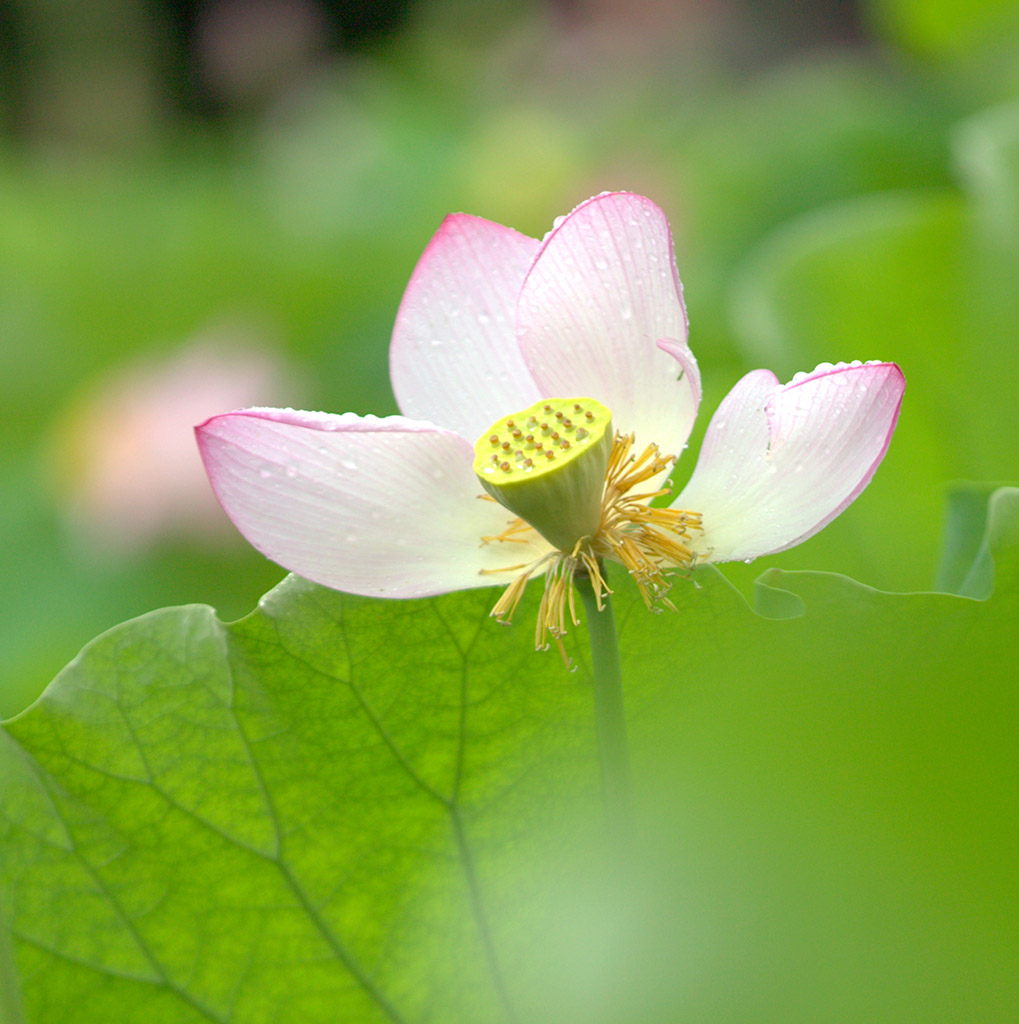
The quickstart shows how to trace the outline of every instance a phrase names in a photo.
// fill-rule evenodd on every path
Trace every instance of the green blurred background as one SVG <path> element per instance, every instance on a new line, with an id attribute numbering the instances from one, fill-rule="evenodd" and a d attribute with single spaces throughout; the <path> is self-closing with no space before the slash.
<path id="1" fill-rule="evenodd" d="M 0 452 L 0 717 L 20 711 L 93 634 L 160 605 L 199 601 L 234 619 L 284 574 L 236 537 L 208 495 L 189 427 L 214 411 L 254 403 L 381 413 L 396 411 L 387 375 L 387 342 L 402 290 L 418 256 L 445 212 L 464 209 L 539 236 L 574 204 L 605 188 L 649 194 L 671 217 L 709 413 L 742 372 L 764 365 L 786 378 L 823 360 L 897 359 L 910 380 L 900 427 L 877 480 L 845 516 L 800 549 L 726 572 L 743 589 L 767 566 L 832 569 L 887 590 L 929 589 L 936 585 L 946 488 L 954 480 L 1015 480 L 1019 239 L 1019 5 L 1001 0 L 770 0 L 487 2 L 412 0 L 402 3 L 208 0 L 198 3 L 2 0 L 0 11 L 0 386 L 5 414 Z"/>

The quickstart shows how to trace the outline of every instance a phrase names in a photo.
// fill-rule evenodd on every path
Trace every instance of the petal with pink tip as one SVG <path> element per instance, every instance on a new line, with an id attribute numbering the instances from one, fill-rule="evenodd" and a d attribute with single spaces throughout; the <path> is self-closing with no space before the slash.
<path id="1" fill-rule="evenodd" d="M 540 243 L 503 225 L 459 213 L 446 217 L 418 262 L 403 297 L 396 319 L 390 352 L 391 382 L 403 414 L 443 425 L 474 442 L 499 415 L 513 413 L 541 397 L 519 350 L 515 335 L 515 310 L 520 287 Z"/>
<path id="2" fill-rule="evenodd" d="M 689 436 L 701 394 L 697 365 L 687 344 L 687 324 L 668 222 L 660 209 L 647 198 L 627 193 L 607 193 L 581 204 L 549 234 L 522 286 L 517 315 L 517 329 L 523 355 L 544 395 L 591 396 L 611 408 L 615 425 L 621 432 L 635 432 L 638 447 L 654 441 L 666 452 L 678 454 Z"/>
<path id="3" fill-rule="evenodd" d="M 898 417 L 905 381 L 895 363 L 876 363 L 824 365 L 781 386 L 770 371 L 758 370 L 746 375 L 725 398 L 710 423 L 694 474 L 674 505 L 703 514 L 704 533 L 695 537 L 694 547 L 712 563 L 751 558 L 784 550 L 809 538 L 844 510 L 865 488 L 885 454 Z"/>
<path id="4" fill-rule="evenodd" d="M 513 574 L 482 576 L 481 571 L 529 561 L 548 550 L 548 545 L 498 542 L 483 545 L 480 537 L 502 533 L 512 518 L 500 505 L 479 498 L 480 487 L 472 469 L 473 446 L 454 433 L 402 417 L 377 418 L 253 408 L 214 417 L 195 429 L 201 454 L 217 497 L 239 530 L 260 552 L 293 572 L 334 589 L 369 596 L 411 598 L 511 581 Z"/>

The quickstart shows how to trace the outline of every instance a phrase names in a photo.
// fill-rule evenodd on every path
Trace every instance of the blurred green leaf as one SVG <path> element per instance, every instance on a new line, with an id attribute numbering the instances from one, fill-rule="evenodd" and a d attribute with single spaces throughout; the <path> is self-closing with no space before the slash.
<path id="1" fill-rule="evenodd" d="M 1019 249 L 1019 103 L 1009 102 L 979 113 L 962 122 L 953 132 L 952 147 L 956 164 L 975 206 L 978 224 L 988 242 L 1010 249 L 1015 254 Z"/>
<path id="2" fill-rule="evenodd" d="M 664 920 L 656 937 L 668 946 L 643 950 L 658 968 L 644 967 L 648 990 L 674 982 L 672 1009 L 648 1020 L 748 1021 L 752 1020 L 873 1022 L 978 1020 L 1005 1024 L 1019 1013 L 1013 951 L 1017 942 L 1015 857 L 1019 828 L 1010 810 L 1019 795 L 1019 779 L 1014 752 L 1019 710 L 1015 686 L 1014 624 L 1019 611 L 1018 489 L 998 490 L 987 545 L 995 560 L 995 592 L 987 603 L 935 594 L 893 596 L 826 573 L 770 571 L 758 586 L 776 593 L 785 616 L 801 607 L 802 615 L 746 628 L 705 630 L 692 622 L 677 670 L 642 668 L 662 681 L 652 717 L 639 720 L 644 771 L 658 770 L 661 830 L 669 835 L 662 871 L 671 880 L 657 891 Z"/>
<path id="3" fill-rule="evenodd" d="M 968 584 L 971 579 L 975 582 L 986 570 L 986 557 L 981 555 L 981 549 L 987 547 L 988 499 L 999 486 L 992 483 L 980 484 L 961 484 L 953 486 L 948 492 L 943 542 L 935 589 L 942 592 L 985 598 L 993 587 L 993 577 L 978 588 Z"/>
<path id="4" fill-rule="evenodd" d="M 959 594 L 981 600 L 986 599 L 994 590 L 996 569 L 993 552 L 1019 541 L 1015 533 L 1016 507 L 1019 491 L 1008 488 L 999 488 L 992 493 L 982 512 L 978 514 L 979 493 L 954 491 L 955 502 L 949 508 L 949 529 L 944 566 L 951 571 Z M 978 524 L 983 526 L 982 536 L 974 552 L 971 543 L 963 539 L 967 532 L 981 534 L 976 529 Z M 965 562 L 965 553 L 972 552 L 973 556 L 965 575 L 957 572 Z"/>
<path id="5" fill-rule="evenodd" d="M 966 53 L 986 44 L 993 35 L 1017 27 L 1017 10 L 1013 0 L 881 0 L 867 0 L 866 7 L 873 21 L 897 42 L 929 55 L 947 57 Z"/>
<path id="6" fill-rule="evenodd" d="M 677 122 L 670 161 L 675 165 L 680 194 L 669 208 L 677 235 L 678 260 L 691 308 L 693 337 L 700 360 L 710 366 L 730 351 L 731 341 L 722 325 L 733 269 L 762 237 L 788 219 L 825 203 L 873 191 L 946 185 L 949 181 L 946 130 L 953 120 L 951 103 L 903 75 L 889 72 L 866 58 L 824 54 L 769 70 L 733 92 L 712 96 L 710 103 L 698 104 L 696 117 Z"/>
<path id="7" fill-rule="evenodd" d="M 1012 967 L 1017 924 L 1007 909 L 1014 886 L 1015 695 L 999 684 L 1015 669 L 1010 630 L 1019 607 L 1019 490 L 995 493 L 987 550 L 995 565 L 995 594 L 986 602 L 940 594 L 888 595 L 832 574 L 771 571 L 758 586 L 777 595 L 781 620 L 762 619 L 711 569 L 675 590 L 679 615 L 649 615 L 623 576 L 616 585 L 638 789 L 639 870 L 599 875 L 597 794 L 587 668 L 576 630 L 568 639 L 580 671 L 528 649 L 537 587 L 511 629 L 501 629 L 487 617 L 492 591 L 469 592 L 413 603 L 348 598 L 290 577 L 241 622 L 225 626 L 199 605 L 153 613 L 98 637 L 0 737 L 0 867 L 29 1021 L 383 1021 L 746 1021 L 1012 1020 L 1019 1005 Z"/>

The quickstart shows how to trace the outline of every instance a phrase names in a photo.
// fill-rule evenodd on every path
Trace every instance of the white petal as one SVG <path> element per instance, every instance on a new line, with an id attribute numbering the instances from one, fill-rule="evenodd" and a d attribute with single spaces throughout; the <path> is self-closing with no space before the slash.
<path id="1" fill-rule="evenodd" d="M 694 546 L 712 562 L 748 559 L 783 550 L 811 537 L 850 504 L 865 489 L 886 451 L 898 417 L 905 381 L 896 364 L 878 363 L 822 365 L 810 374 L 800 374 L 783 387 L 769 370 L 757 370 L 744 377 L 725 398 L 709 425 L 695 472 L 674 505 L 702 513 L 704 530 Z"/>
<path id="2" fill-rule="evenodd" d="M 474 442 L 500 415 L 513 413 L 541 397 L 519 351 L 514 328 L 516 304 L 522 282 L 540 243 L 500 224 L 458 213 L 446 218 L 418 262 L 403 297 L 396 320 L 390 352 L 391 379 L 397 401 L 404 414 L 443 425 Z"/>
<path id="3" fill-rule="evenodd" d="M 690 434 L 700 396 L 699 373 L 687 343 L 687 324 L 668 222 L 660 209 L 648 199 L 628 193 L 601 194 L 578 207 L 547 237 L 522 287 L 516 325 L 524 357 L 544 395 L 590 396 L 611 408 L 615 427 L 622 432 L 635 432 L 638 447 L 655 441 L 668 453 L 678 454 Z"/>
<path id="4" fill-rule="evenodd" d="M 196 429 L 201 454 L 217 497 L 239 530 L 263 554 L 297 574 L 338 590 L 372 596 L 410 598 L 511 581 L 513 574 L 481 575 L 481 569 L 496 569 L 530 560 L 547 551 L 549 546 L 496 542 L 482 546 L 480 537 L 503 532 L 512 516 L 501 506 L 478 497 L 483 492 L 472 470 L 473 446 L 457 434 L 401 417 L 378 418 L 253 408 L 212 418 Z"/>

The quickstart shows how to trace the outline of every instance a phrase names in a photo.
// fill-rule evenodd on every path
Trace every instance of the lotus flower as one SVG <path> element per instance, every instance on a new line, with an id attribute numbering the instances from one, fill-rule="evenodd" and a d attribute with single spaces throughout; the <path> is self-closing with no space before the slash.
<path id="1" fill-rule="evenodd" d="M 687 343 L 687 322 L 667 219 L 651 200 L 629 193 L 604 193 L 580 205 L 540 241 L 484 219 L 455 213 L 444 220 L 413 272 L 399 310 L 390 349 L 391 380 L 402 415 L 380 418 L 261 408 L 216 415 L 197 428 L 198 443 L 214 491 L 233 522 L 257 549 L 297 574 L 341 591 L 386 598 L 412 598 L 509 581 L 492 614 L 509 621 L 528 580 L 545 574 L 536 638 L 540 647 L 576 622 L 572 585 L 576 574 L 588 574 L 601 601 L 605 559 L 623 563 L 649 605 L 667 600 L 672 575 L 703 563 L 752 558 L 792 547 L 821 529 L 861 493 L 885 455 L 898 415 L 905 381 L 897 365 L 884 362 L 824 364 L 783 386 L 769 370 L 752 371 L 735 385 L 710 423 L 689 485 L 665 508 L 669 469 L 689 438 L 701 395 L 698 367 Z"/>

